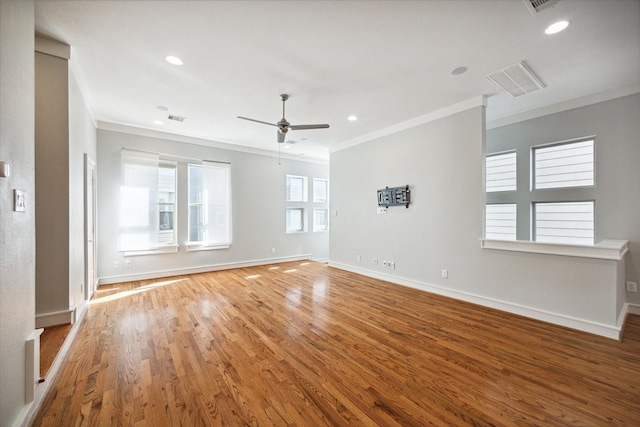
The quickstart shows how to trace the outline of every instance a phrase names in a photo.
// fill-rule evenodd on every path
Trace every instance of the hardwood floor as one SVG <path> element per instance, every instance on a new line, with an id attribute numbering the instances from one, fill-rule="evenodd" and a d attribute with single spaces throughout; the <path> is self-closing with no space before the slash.
<path id="1" fill-rule="evenodd" d="M 59 373 L 34 420 L 36 426 L 98 425 L 103 426 L 306 426 L 545 425 L 640 425 L 640 316 L 630 316 L 622 343 L 356 275 L 313 262 L 298 262 L 103 286 L 91 304 Z"/>
<path id="2" fill-rule="evenodd" d="M 46 376 L 71 329 L 72 324 L 46 327 L 40 337 L 40 375 L 45 378 Z"/>

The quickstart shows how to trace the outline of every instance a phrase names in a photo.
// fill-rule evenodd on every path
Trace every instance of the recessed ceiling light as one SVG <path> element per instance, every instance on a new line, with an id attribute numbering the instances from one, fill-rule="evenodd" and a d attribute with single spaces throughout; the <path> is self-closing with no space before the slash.
<path id="1" fill-rule="evenodd" d="M 161 106 L 157 106 L 157 109 L 164 112 L 168 111 L 168 107 L 160 105 Z"/>
<path id="2" fill-rule="evenodd" d="M 562 31 L 568 27 L 570 23 L 569 21 L 563 20 L 564 21 L 559 21 L 552 24 L 546 28 L 545 33 L 545 34 L 550 35 L 558 33 Z"/>
<path id="3" fill-rule="evenodd" d="M 179 58 L 178 57 L 169 55 L 165 57 L 166 61 L 174 65 L 183 65 L 183 61 Z"/>
<path id="4" fill-rule="evenodd" d="M 469 69 L 465 66 L 461 66 L 456 68 L 451 71 L 451 75 L 459 75 L 464 73 Z"/>
<path id="5" fill-rule="evenodd" d="M 357 116 L 353 115 L 352 115 L 348 117 L 349 122 L 350 121 L 354 121 L 358 120 Z"/>
<path id="6" fill-rule="evenodd" d="M 154 120 L 153 123 L 157 125 L 163 125 L 163 122 L 159 120 Z"/>

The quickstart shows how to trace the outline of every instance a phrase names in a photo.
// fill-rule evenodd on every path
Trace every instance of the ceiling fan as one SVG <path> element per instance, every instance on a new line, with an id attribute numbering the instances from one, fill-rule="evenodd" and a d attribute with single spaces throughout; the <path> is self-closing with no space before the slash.
<path id="1" fill-rule="evenodd" d="M 285 118 L 285 103 L 290 96 L 287 94 L 281 94 L 280 96 L 283 104 L 282 108 L 283 110 L 283 114 L 282 119 L 275 124 L 245 117 L 237 116 L 240 119 L 251 121 L 272 126 L 278 127 L 277 134 L 277 143 L 284 143 L 286 133 L 290 130 L 305 130 L 318 129 L 329 128 L 329 124 L 318 124 L 296 125 L 291 125 Z"/>

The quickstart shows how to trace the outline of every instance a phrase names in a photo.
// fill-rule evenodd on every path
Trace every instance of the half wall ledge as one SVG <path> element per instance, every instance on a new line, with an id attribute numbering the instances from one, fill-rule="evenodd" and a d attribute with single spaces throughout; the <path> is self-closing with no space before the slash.
<path id="1" fill-rule="evenodd" d="M 628 240 L 604 240 L 592 246 L 582 245 L 559 244 L 535 242 L 531 241 L 515 241 L 484 239 L 480 239 L 480 244 L 483 249 L 488 249 L 545 254 L 589 258 L 593 258 L 618 261 L 623 259 L 628 250 Z"/>

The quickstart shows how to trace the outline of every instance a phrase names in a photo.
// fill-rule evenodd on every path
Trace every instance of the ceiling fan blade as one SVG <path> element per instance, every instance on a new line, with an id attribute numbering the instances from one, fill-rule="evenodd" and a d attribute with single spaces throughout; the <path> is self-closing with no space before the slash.
<path id="1" fill-rule="evenodd" d="M 278 130 L 277 133 L 277 142 L 280 143 L 284 143 L 285 141 L 285 137 L 286 135 Z"/>
<path id="2" fill-rule="evenodd" d="M 329 124 L 310 124 L 308 125 L 291 125 L 290 124 L 289 129 L 294 130 L 302 130 L 317 129 L 330 128 Z"/>
<path id="3" fill-rule="evenodd" d="M 237 118 L 254 122 L 268 125 L 273 126 L 278 126 L 277 124 L 266 122 L 258 120 L 240 116 L 237 116 Z"/>

